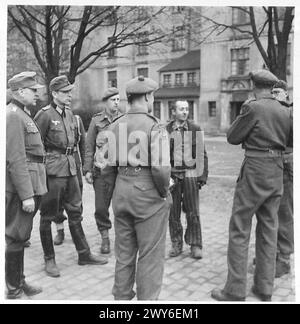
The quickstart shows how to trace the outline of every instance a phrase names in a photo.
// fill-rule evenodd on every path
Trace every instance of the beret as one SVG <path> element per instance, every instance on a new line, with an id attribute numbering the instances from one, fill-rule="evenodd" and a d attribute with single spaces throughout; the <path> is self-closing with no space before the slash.
<path id="1" fill-rule="evenodd" d="M 28 88 L 35 89 L 42 88 L 45 86 L 38 84 L 38 83 L 36 79 L 36 73 L 34 72 L 28 71 L 24 71 L 26 72 L 22 72 L 14 76 L 10 79 L 8 80 L 8 84 L 10 88 L 12 91 L 17 90 L 21 88 Z"/>
<path id="2" fill-rule="evenodd" d="M 259 84 L 268 86 L 271 85 L 271 86 L 275 84 L 275 83 L 279 81 L 277 77 L 274 74 L 267 70 L 263 69 L 259 70 L 257 70 L 250 72 L 250 76 L 254 83 L 258 83 Z"/>
<path id="3" fill-rule="evenodd" d="M 283 80 L 279 80 L 278 82 L 274 84 L 273 88 L 280 88 L 286 91 L 288 90 L 287 82 L 286 82 Z"/>
<path id="4" fill-rule="evenodd" d="M 52 79 L 49 86 L 50 91 L 68 91 L 74 88 L 74 85 L 70 83 L 66 75 L 61 75 L 63 76 L 59 76 Z"/>
<path id="5" fill-rule="evenodd" d="M 117 88 L 113 87 L 109 88 L 104 92 L 102 99 L 104 101 L 115 95 L 119 94 L 119 90 Z"/>
<path id="6" fill-rule="evenodd" d="M 147 93 L 152 92 L 158 89 L 158 83 L 153 80 L 149 78 L 147 78 L 143 76 L 139 76 L 129 81 L 126 86 L 126 93 L 129 94 L 143 94 Z"/>

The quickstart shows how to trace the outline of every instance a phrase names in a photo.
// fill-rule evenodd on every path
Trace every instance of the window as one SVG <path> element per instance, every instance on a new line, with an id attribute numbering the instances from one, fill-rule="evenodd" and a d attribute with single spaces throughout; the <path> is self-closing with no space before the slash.
<path id="1" fill-rule="evenodd" d="M 250 72 L 249 71 L 249 48 L 241 48 L 237 49 L 232 49 L 231 52 L 231 74 L 234 75 L 245 75 Z"/>
<path id="2" fill-rule="evenodd" d="M 193 120 L 194 118 L 194 101 L 188 101 L 189 109 L 189 114 L 188 118 Z"/>
<path id="3" fill-rule="evenodd" d="M 196 72 L 191 72 L 187 73 L 187 81 L 188 85 L 196 85 Z"/>
<path id="4" fill-rule="evenodd" d="M 148 77 L 148 68 L 138 68 L 137 70 L 137 74 L 138 76 L 143 75 L 144 77 Z"/>
<path id="5" fill-rule="evenodd" d="M 238 25 L 249 24 L 250 22 L 250 15 L 245 11 L 247 11 L 247 7 L 238 7 L 240 8 L 234 7 L 236 8 L 232 8 L 232 24 L 234 25 Z"/>
<path id="6" fill-rule="evenodd" d="M 116 48 L 114 48 L 115 44 L 114 39 L 113 37 L 109 37 L 108 39 L 108 43 L 110 43 L 109 47 L 113 47 L 109 49 L 108 52 L 108 58 L 112 58 L 116 56 Z"/>
<path id="7" fill-rule="evenodd" d="M 216 117 L 216 101 L 209 101 L 208 104 L 208 111 L 209 117 Z"/>
<path id="8" fill-rule="evenodd" d="M 147 55 L 148 53 L 148 46 L 146 42 L 148 41 L 148 32 L 142 32 L 144 33 L 139 33 L 138 38 L 138 42 L 142 42 L 136 46 L 138 46 L 137 53 L 138 51 L 138 55 Z"/>
<path id="9" fill-rule="evenodd" d="M 108 87 L 117 87 L 117 71 L 109 71 L 108 74 Z"/>
<path id="10" fill-rule="evenodd" d="M 161 117 L 161 102 L 159 101 L 154 101 L 153 111 L 153 115 L 158 118 L 160 119 Z"/>
<path id="11" fill-rule="evenodd" d="M 183 73 L 176 73 L 175 76 L 175 85 L 178 86 L 183 86 Z"/>
<path id="12" fill-rule="evenodd" d="M 177 27 L 173 29 L 174 37 L 172 40 L 172 51 L 177 51 L 184 50 L 185 48 L 185 41 L 186 43 L 185 34 L 185 29 L 184 25 L 180 26 L 177 26 Z"/>
<path id="13" fill-rule="evenodd" d="M 171 85 L 171 74 L 164 74 L 163 77 L 163 86 L 166 87 L 170 87 Z"/>

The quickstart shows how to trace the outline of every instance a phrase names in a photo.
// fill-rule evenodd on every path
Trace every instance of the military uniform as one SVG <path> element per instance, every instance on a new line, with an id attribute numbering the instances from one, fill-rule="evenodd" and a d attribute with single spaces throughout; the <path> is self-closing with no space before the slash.
<path id="1" fill-rule="evenodd" d="M 45 154 L 42 140 L 39 129 L 31 117 L 30 111 L 19 101 L 12 99 L 6 110 L 6 215 L 5 228 L 6 250 L 6 261 L 5 265 L 6 269 L 7 298 L 19 298 L 23 291 L 28 295 L 28 288 L 26 291 L 26 286 L 24 272 L 24 244 L 30 237 L 33 224 L 33 219 L 38 209 L 41 198 L 47 191 L 46 182 L 46 175 L 44 161 Z M 9 81 L 11 88 L 27 88 L 25 87 L 36 89 L 40 87 L 34 79 L 35 72 L 27 72 L 16 76 Z M 22 201 L 33 197 L 35 204 L 35 210 L 32 212 L 25 212 L 22 207 Z"/>
<path id="2" fill-rule="evenodd" d="M 164 263 L 165 244 L 168 215 L 171 202 L 171 196 L 168 189 L 170 177 L 170 167 L 168 137 L 165 128 L 161 126 L 157 119 L 145 111 L 144 107 L 138 107 L 133 104 L 127 113 L 113 122 L 108 129 L 116 138 L 116 163 L 118 170 L 112 203 L 115 219 L 115 254 L 116 258 L 115 279 L 113 289 L 113 295 L 116 300 L 131 300 L 135 295 L 133 287 L 136 280 L 137 300 L 152 300 L 158 298 L 162 283 Z M 127 95 L 143 94 L 154 91 L 158 85 L 149 78 L 140 77 L 130 81 L 126 88 Z M 135 134 L 139 134 L 144 137 L 139 146 L 140 150 L 139 159 L 137 160 L 134 141 L 127 137 Z M 162 151 L 163 156 L 159 155 L 159 141 L 163 141 L 166 145 Z M 115 147 L 109 147 L 110 151 Z M 164 164 L 160 163 L 163 158 Z"/>
<path id="3" fill-rule="evenodd" d="M 257 219 L 256 234 L 256 268 L 255 266 L 253 293 L 265 302 L 271 300 L 275 271 L 278 219 L 277 214 L 283 190 L 283 163 L 282 154 L 286 147 L 292 139 L 292 121 L 290 112 L 271 96 L 267 92 L 278 79 L 268 71 L 256 71 L 252 76 L 252 80 L 263 85 L 267 90 L 255 99 L 245 102 L 242 107 L 241 112 L 229 129 L 227 135 L 228 142 L 235 145 L 241 144 L 245 152 L 245 156 L 236 185 L 229 228 L 228 261 L 228 275 L 226 284 L 223 291 L 213 292 L 212 297 L 221 300 L 244 300 L 246 295 L 247 261 L 252 219 L 254 213 Z"/>
<path id="4" fill-rule="evenodd" d="M 40 227 L 40 233 L 46 265 L 46 272 L 51 276 L 59 276 L 58 272 L 47 271 L 47 265 L 54 262 L 55 258 L 51 228 L 51 222 L 54 221 L 60 210 L 62 204 L 67 213 L 70 231 L 72 238 L 79 256 L 79 264 L 86 264 L 84 260 L 88 260 L 91 256 L 90 249 L 81 225 L 82 217 L 82 200 L 77 175 L 77 168 L 74 155 L 74 152 L 79 132 L 76 119 L 69 107 L 60 108 L 53 101 L 51 104 L 41 109 L 34 118 L 40 127 L 46 150 L 46 167 L 49 192 L 43 197 L 40 210 L 41 214 Z M 66 77 L 57 77 L 52 80 L 50 84 L 52 91 L 71 89 Z"/>
<path id="5" fill-rule="evenodd" d="M 95 115 L 92 119 L 87 133 L 86 144 L 86 148 L 85 161 L 83 171 L 85 175 L 88 172 L 92 172 L 93 176 L 93 185 L 95 192 L 95 218 L 98 230 L 102 232 L 105 230 L 109 230 L 112 226 L 109 216 L 109 208 L 111 200 L 114 187 L 114 176 L 112 172 L 106 172 L 106 175 L 101 174 L 101 165 L 95 165 L 96 143 L 97 138 L 98 134 L 106 129 L 110 125 L 112 121 L 105 111 L 103 111 Z"/>
<path id="6" fill-rule="evenodd" d="M 208 161 L 206 152 L 204 148 L 204 157 L 200 156 L 204 160 L 203 167 L 203 173 L 197 177 L 193 176 L 189 176 L 190 170 L 194 170 L 196 168 L 196 164 L 189 166 L 185 164 L 183 159 L 184 153 L 192 159 L 196 159 L 196 149 L 200 150 L 202 148 L 196 146 L 196 132 L 201 130 L 200 126 L 189 120 L 184 123 L 181 127 L 177 127 L 175 120 L 168 122 L 166 129 L 170 135 L 177 133 L 183 139 L 184 132 L 191 131 L 193 136 L 191 144 L 186 141 L 186 144 L 184 148 L 185 152 L 183 152 L 184 139 L 178 141 L 180 145 L 176 145 L 175 136 L 171 136 L 170 147 L 170 152 L 172 171 L 172 177 L 175 183 L 174 187 L 172 189 L 173 206 L 171 207 L 169 221 L 170 236 L 171 238 L 173 248 L 170 253 L 170 256 L 176 256 L 182 251 L 183 239 L 183 229 L 181 221 L 181 215 L 182 203 L 186 214 L 187 226 L 184 237 L 186 243 L 190 245 L 192 250 L 194 246 L 202 249 L 202 238 L 199 208 L 199 188 L 206 183 L 208 175 Z M 175 165 L 174 160 L 179 154 L 182 162 L 180 165 Z M 201 160 L 196 162 L 201 164 Z M 190 150 L 190 154 L 186 151 Z"/>

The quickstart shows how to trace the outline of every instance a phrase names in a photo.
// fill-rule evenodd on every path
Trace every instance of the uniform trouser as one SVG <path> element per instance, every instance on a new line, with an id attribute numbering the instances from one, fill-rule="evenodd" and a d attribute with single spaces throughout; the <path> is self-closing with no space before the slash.
<path id="1" fill-rule="evenodd" d="M 24 244 L 30 237 L 33 224 L 33 218 L 38 210 L 41 198 L 40 196 L 34 196 L 35 208 L 34 212 L 30 213 L 23 211 L 22 206 L 22 202 L 17 194 L 15 193 L 6 192 L 6 222 L 5 237 L 6 241 L 5 262 L 5 277 L 8 295 L 18 295 L 21 291 L 25 281 L 24 268 Z"/>
<path id="2" fill-rule="evenodd" d="M 55 217 L 58 213 L 61 205 L 63 206 L 68 216 L 68 221 L 71 235 L 78 253 L 89 253 L 89 247 L 84 234 L 81 224 L 82 218 L 81 195 L 77 176 L 61 177 L 50 177 L 48 179 L 48 193 L 43 196 L 40 209 L 41 213 L 40 226 L 40 232 L 41 240 L 44 252 L 44 256 L 46 260 L 54 258 L 55 256 L 54 248 L 52 239 L 51 222 L 54 221 Z"/>
<path id="3" fill-rule="evenodd" d="M 279 208 L 278 214 L 279 226 L 278 231 L 277 252 L 277 256 L 279 260 L 285 261 L 289 261 L 291 255 L 294 251 L 294 231 L 293 208 L 293 166 L 292 162 L 290 163 L 284 163 L 283 182 L 284 189 Z"/>
<path id="4" fill-rule="evenodd" d="M 228 264 L 228 275 L 224 290 L 227 293 L 238 297 L 245 298 L 246 292 L 247 265 L 249 244 L 253 215 L 256 214 L 257 221 L 256 232 L 256 264 L 254 276 L 254 284 L 260 293 L 268 295 L 272 295 L 273 285 L 275 274 L 276 250 L 277 241 L 278 219 L 277 215 L 281 197 L 283 190 L 283 167 L 282 158 L 271 158 L 267 157 L 263 158 L 245 157 L 236 187 L 234 196 L 232 213 L 229 226 L 229 239 L 227 260 Z"/>
<path id="5" fill-rule="evenodd" d="M 54 220 L 54 221 L 56 224 L 60 224 L 64 222 L 67 218 L 64 214 L 64 208 L 62 203 L 59 209 L 58 216 L 57 214 Z M 81 194 L 81 198 L 82 196 L 83 190 L 83 186 L 82 173 L 80 168 L 77 168 L 77 176 L 80 190 Z M 81 206 L 83 212 L 83 207 L 81 204 Z"/>
<path id="6" fill-rule="evenodd" d="M 137 300 L 157 300 L 161 289 L 164 265 L 165 247 L 167 221 L 167 217 L 164 216 L 165 211 L 161 210 L 154 215 L 142 221 L 136 222 L 134 216 L 126 214 L 115 215 L 115 230 L 116 232 L 115 245 L 116 265 L 115 270 L 115 280 L 113 290 L 113 294 L 116 300 L 131 300 L 135 295 L 133 287 L 136 280 Z"/>
<path id="7" fill-rule="evenodd" d="M 171 202 L 171 195 L 166 199 L 161 198 L 158 193 L 153 182 L 151 174 L 148 176 L 127 177 L 118 175 L 112 202 L 114 213 L 115 237 L 115 255 L 116 259 L 115 274 L 115 279 L 112 292 L 116 300 L 131 300 L 135 295 L 133 288 L 136 281 L 137 300 L 154 300 L 158 299 L 162 284 L 164 266 L 165 246 L 166 234 L 169 210 Z"/>
<path id="8" fill-rule="evenodd" d="M 114 188 L 115 176 L 113 173 L 109 174 L 101 175 L 100 171 L 96 170 L 94 174 L 93 180 L 93 184 L 95 193 L 95 218 L 97 227 L 100 232 L 104 230 L 109 230 L 112 226 L 111 220 L 109 218 L 109 208 L 111 201 Z"/>
<path id="9" fill-rule="evenodd" d="M 187 226 L 184 237 L 186 243 L 190 245 L 194 245 L 198 246 L 202 249 L 202 237 L 200 220 L 199 207 L 199 191 L 198 187 L 197 178 L 193 177 L 185 177 L 182 179 L 175 178 L 175 184 L 173 188 L 172 193 L 173 204 L 170 211 L 169 222 L 169 227 L 170 235 L 172 243 L 176 245 L 181 248 L 183 241 L 183 229 L 181 221 L 181 207 L 183 203 L 185 213 L 186 213 Z"/>

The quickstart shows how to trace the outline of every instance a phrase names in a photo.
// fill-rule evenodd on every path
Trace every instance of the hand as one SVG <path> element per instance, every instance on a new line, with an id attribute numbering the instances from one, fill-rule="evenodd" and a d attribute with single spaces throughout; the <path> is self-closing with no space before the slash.
<path id="1" fill-rule="evenodd" d="M 92 184 L 93 183 L 93 179 L 92 172 L 88 172 L 85 174 L 85 178 L 87 182 L 87 183 Z"/>
<path id="2" fill-rule="evenodd" d="M 29 198 L 23 201 L 22 202 L 22 209 L 26 212 L 30 213 L 34 212 L 35 208 L 35 202 L 33 198 Z"/>

